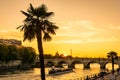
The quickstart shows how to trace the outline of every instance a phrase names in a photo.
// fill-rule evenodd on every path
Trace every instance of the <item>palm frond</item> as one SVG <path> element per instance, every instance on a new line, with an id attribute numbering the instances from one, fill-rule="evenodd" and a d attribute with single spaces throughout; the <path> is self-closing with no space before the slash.
<path id="1" fill-rule="evenodd" d="M 24 29 L 24 40 L 23 41 L 27 40 L 26 39 L 30 41 L 34 40 L 35 38 L 36 33 L 35 32 L 32 25 L 28 25 L 30 26 Z"/>
<path id="2" fill-rule="evenodd" d="M 59 29 L 58 26 L 57 26 L 53 24 L 52 25 L 53 29 L 56 29 L 54 30 Z"/>
<path id="3" fill-rule="evenodd" d="M 32 16 L 35 15 L 36 15 L 36 13 L 35 9 L 30 2 L 30 6 L 27 10 L 28 14 L 29 12 Z"/>
<path id="4" fill-rule="evenodd" d="M 54 24 L 54 23 L 47 20 L 44 20 L 45 29 L 44 27 L 45 31 L 49 32 L 47 33 L 56 34 L 55 31 L 55 30 L 59 28 L 55 25 Z"/>
<path id="5" fill-rule="evenodd" d="M 45 41 L 51 41 L 52 40 L 51 36 L 47 33 L 45 33 L 43 39 Z"/>
<path id="6" fill-rule="evenodd" d="M 41 11 L 45 13 L 47 12 L 47 8 L 45 4 L 42 4 L 41 7 Z"/>
<path id="7" fill-rule="evenodd" d="M 50 18 L 49 17 L 54 15 L 54 12 L 48 12 L 45 14 L 46 18 Z"/>
<path id="8" fill-rule="evenodd" d="M 112 58 L 116 59 L 118 57 L 116 52 L 112 51 L 111 50 L 108 54 L 107 52 L 107 56 L 108 58 Z"/>
<path id="9" fill-rule="evenodd" d="M 21 25 L 16 28 L 16 29 L 20 29 L 23 25 Z"/>
<path id="10" fill-rule="evenodd" d="M 31 3 L 30 6 L 27 10 L 27 12 L 23 11 L 21 11 L 26 17 L 24 20 L 24 25 L 22 25 L 16 28 L 19 29 L 21 29 L 19 30 L 24 32 L 24 36 L 23 34 L 24 38 L 23 41 L 27 40 L 31 41 L 36 38 L 37 32 L 39 31 L 43 31 L 44 34 L 43 39 L 45 41 L 51 41 L 52 39 L 50 35 L 51 34 L 56 34 L 55 32 L 56 28 L 57 30 L 58 28 L 54 23 L 49 21 L 48 18 L 55 13 L 51 12 L 47 12 L 47 8 L 46 5 L 42 4 L 42 5 L 36 8 L 33 7 Z"/>
<path id="11" fill-rule="evenodd" d="M 30 8 L 34 13 L 34 9 L 31 3 L 30 4 Z"/>
<path id="12" fill-rule="evenodd" d="M 28 17 L 28 16 L 32 16 L 31 15 L 21 10 L 21 11 L 24 15 Z"/>
<path id="13" fill-rule="evenodd" d="M 47 8 L 45 4 L 41 4 L 43 5 L 39 6 L 36 10 L 38 14 L 39 12 L 38 16 L 42 18 L 47 18 L 48 15 L 53 14 L 53 12 L 49 13 L 48 11 L 47 13 Z"/>

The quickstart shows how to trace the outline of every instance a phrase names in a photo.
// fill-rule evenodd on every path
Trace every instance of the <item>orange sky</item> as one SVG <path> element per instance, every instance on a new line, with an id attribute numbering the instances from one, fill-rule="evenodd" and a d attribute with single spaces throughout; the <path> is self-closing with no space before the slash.
<path id="1" fill-rule="evenodd" d="M 26 11 L 29 6 L 29 2 L 33 4 L 33 6 L 38 6 L 44 3 L 47 5 L 49 11 L 53 11 L 55 14 L 50 20 L 54 21 L 59 27 L 59 30 L 56 31 L 57 35 L 53 36 L 53 40 L 50 42 L 45 42 L 43 46 L 44 46 L 44 53 L 47 53 L 54 54 L 58 51 L 60 53 L 66 54 L 70 55 L 70 50 L 72 49 L 73 56 L 88 57 L 106 57 L 106 54 L 111 51 L 115 51 L 119 53 L 120 56 L 120 19 L 120 5 L 119 7 L 120 0 L 1 0 L 0 3 L 0 38 L 13 38 L 21 40 L 23 39 L 22 37 L 23 33 L 20 33 L 19 30 L 16 30 L 16 26 L 17 27 L 22 24 L 25 17 L 20 11 L 21 10 L 22 10 Z M 36 41 L 31 42 L 26 41 L 22 44 L 26 46 L 31 46 L 35 48 L 37 52 L 37 48 Z"/>

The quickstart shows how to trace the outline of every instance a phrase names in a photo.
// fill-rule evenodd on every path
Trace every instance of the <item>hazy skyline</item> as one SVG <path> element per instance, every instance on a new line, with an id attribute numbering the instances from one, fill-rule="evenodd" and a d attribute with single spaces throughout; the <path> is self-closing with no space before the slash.
<path id="1" fill-rule="evenodd" d="M 45 42 L 43 48 L 44 46 L 44 53 L 48 53 L 55 54 L 57 51 L 62 54 L 70 54 L 70 50 L 72 49 L 74 57 L 75 56 L 86 57 L 106 57 L 107 53 L 111 51 L 114 51 L 119 53 L 120 55 L 120 19 L 120 5 L 119 7 L 120 0 L 23 0 L 25 1 L 17 0 L 1 0 L 0 3 L 0 16 L 1 20 L 0 25 L 0 38 L 13 38 L 21 40 L 23 39 L 23 34 L 18 31 L 20 30 L 16 30 L 17 27 L 22 24 L 25 17 L 20 11 L 21 10 L 27 11 L 28 8 L 30 3 L 32 3 L 34 7 L 40 6 L 43 2 L 48 7 L 48 11 L 51 11 L 55 13 L 55 14 L 51 19 L 59 28 L 60 29 L 56 31 L 56 36 L 52 35 L 53 39 L 51 42 Z M 37 51 L 37 46 L 36 41 L 30 42 L 27 41 L 22 44 L 24 45 L 31 46 L 35 48 Z"/>

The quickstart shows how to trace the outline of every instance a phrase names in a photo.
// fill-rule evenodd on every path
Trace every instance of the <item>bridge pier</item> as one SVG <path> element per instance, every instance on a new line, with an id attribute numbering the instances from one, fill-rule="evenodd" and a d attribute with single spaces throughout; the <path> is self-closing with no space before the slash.
<path id="1" fill-rule="evenodd" d="M 101 63 L 103 64 L 100 64 L 100 69 L 104 69 L 102 70 L 106 69 L 105 64 Z"/>
<path id="2" fill-rule="evenodd" d="M 106 69 L 105 66 L 100 66 L 100 70 L 101 69 L 105 70 Z"/>
<path id="3" fill-rule="evenodd" d="M 67 67 L 69 68 L 75 68 L 75 66 L 74 65 L 70 65 L 70 66 Z"/>
<path id="4" fill-rule="evenodd" d="M 84 69 L 90 69 L 90 67 L 88 66 L 84 66 Z"/>
<path id="5" fill-rule="evenodd" d="M 88 63 L 84 63 L 84 69 L 90 69 L 90 64 Z"/>

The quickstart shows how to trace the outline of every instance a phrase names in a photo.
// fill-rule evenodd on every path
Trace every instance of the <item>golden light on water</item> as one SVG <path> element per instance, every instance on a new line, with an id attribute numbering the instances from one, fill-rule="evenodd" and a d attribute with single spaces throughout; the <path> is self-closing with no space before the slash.
<path id="1" fill-rule="evenodd" d="M 35 74 L 39 75 L 40 73 L 40 69 L 38 68 L 34 68 L 34 74 Z"/>
<path id="2" fill-rule="evenodd" d="M 91 63 L 90 65 L 90 69 L 96 69 L 94 68 L 100 69 L 100 65 L 97 63 Z M 81 69 L 84 69 L 84 65 L 82 64 L 75 64 L 75 68 L 79 69 L 77 68 Z M 106 65 L 106 69 L 111 70 L 112 70 L 112 63 L 107 63 Z M 118 64 L 114 64 L 114 68 L 116 69 L 119 68 Z"/>
<path id="3" fill-rule="evenodd" d="M 90 67 L 91 69 L 95 68 L 99 68 L 100 70 L 100 65 L 97 63 L 92 63 L 91 65 L 90 63 Z"/>
<path id="4" fill-rule="evenodd" d="M 112 63 L 108 63 L 107 62 L 106 67 L 108 70 L 112 70 Z M 118 64 L 114 64 L 114 68 L 115 70 L 119 68 Z"/>
<path id="5" fill-rule="evenodd" d="M 84 69 L 83 64 L 75 64 L 75 68 Z"/>

